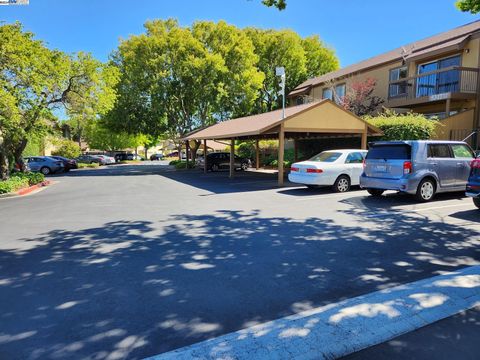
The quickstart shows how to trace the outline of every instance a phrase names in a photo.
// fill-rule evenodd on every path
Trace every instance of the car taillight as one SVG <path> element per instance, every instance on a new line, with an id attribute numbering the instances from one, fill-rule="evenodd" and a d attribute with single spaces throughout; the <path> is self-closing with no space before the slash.
<path id="1" fill-rule="evenodd" d="M 307 173 L 321 173 L 324 171 L 321 169 L 311 168 L 307 168 Z"/>
<path id="2" fill-rule="evenodd" d="M 299 170 L 299 168 L 295 167 L 291 167 L 290 171 L 291 169 L 291 172 L 298 172 Z"/>
<path id="3" fill-rule="evenodd" d="M 409 174 L 412 172 L 412 162 L 410 161 L 405 161 L 403 165 L 403 173 L 404 175 Z"/>

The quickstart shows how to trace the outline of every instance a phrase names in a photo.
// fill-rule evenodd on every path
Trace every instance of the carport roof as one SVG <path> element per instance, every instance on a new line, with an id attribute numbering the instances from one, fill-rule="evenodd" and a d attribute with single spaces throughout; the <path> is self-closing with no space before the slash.
<path id="1" fill-rule="evenodd" d="M 279 127 L 282 123 L 293 125 L 285 128 L 285 132 L 299 132 L 312 133 L 317 135 L 323 133 L 349 134 L 362 132 L 365 128 L 370 135 L 381 135 L 382 133 L 379 129 L 369 124 L 359 117 L 347 111 L 328 99 L 321 100 L 321 101 L 295 106 L 285 108 L 285 118 L 282 120 L 282 109 L 260 114 L 228 120 L 211 126 L 206 128 L 194 131 L 186 135 L 183 140 L 222 139 L 229 139 L 273 135 L 279 133 Z M 295 119 L 299 121 L 301 116 L 309 118 L 309 112 L 311 112 L 311 121 L 300 121 L 301 126 L 300 128 L 297 121 L 292 121 Z M 334 117 L 342 120 L 336 126 Z"/>

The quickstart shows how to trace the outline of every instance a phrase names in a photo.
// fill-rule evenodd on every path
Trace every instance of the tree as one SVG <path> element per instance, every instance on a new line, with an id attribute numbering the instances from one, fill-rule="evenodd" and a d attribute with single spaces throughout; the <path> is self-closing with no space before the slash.
<path id="1" fill-rule="evenodd" d="M 138 136 L 129 134 L 125 132 L 115 132 L 108 128 L 100 121 L 91 121 L 85 128 L 85 137 L 91 149 L 113 152 L 114 151 L 122 150 L 136 147 L 141 145 L 142 139 Z"/>
<path id="2" fill-rule="evenodd" d="M 262 0 L 262 3 L 267 6 L 270 7 L 275 7 L 279 10 L 284 10 L 286 7 L 286 0 Z"/>
<path id="3" fill-rule="evenodd" d="M 458 9 L 464 12 L 469 12 L 473 14 L 476 14 L 480 12 L 480 0 L 458 0 L 455 4 Z"/>
<path id="4" fill-rule="evenodd" d="M 337 69 L 339 65 L 338 59 L 336 57 L 334 51 L 326 47 L 320 40 L 318 36 L 314 36 L 303 39 L 296 33 L 290 30 L 265 30 L 254 28 L 248 28 L 244 30 L 255 46 L 255 52 L 259 58 L 258 67 L 265 75 L 265 79 L 262 87 L 258 95 L 255 108 L 252 113 L 259 113 L 276 109 L 281 106 L 281 99 L 278 93 L 280 89 L 280 79 L 275 74 L 275 68 L 278 66 L 284 66 L 286 73 L 286 95 L 301 83 L 308 79 Z"/>
<path id="5" fill-rule="evenodd" d="M 60 139 L 62 140 L 57 140 L 55 144 L 57 147 L 53 152 L 52 150 L 52 155 L 60 156 L 68 158 L 75 158 L 81 155 L 81 149 L 79 145 L 73 141 L 66 139 Z"/>
<path id="6" fill-rule="evenodd" d="M 99 62 L 81 54 L 72 56 L 56 50 L 50 50 L 40 41 L 35 39 L 32 33 L 23 31 L 20 23 L 0 25 L 0 81 L 2 92 L 6 94 L 7 110 L 3 112 L 0 130 L 2 138 L 2 154 L 0 164 L 2 177 L 8 176 L 8 163 L 4 160 L 10 158 L 23 165 L 22 154 L 28 142 L 29 137 L 38 136 L 51 131 L 53 125 L 56 121 L 55 110 L 66 107 L 77 99 L 87 98 L 98 99 L 98 93 L 105 90 L 102 86 L 98 86 Z M 91 66 L 94 62 L 97 66 Z M 15 122 L 15 126 L 10 125 Z"/>
<path id="7" fill-rule="evenodd" d="M 114 57 L 114 62 L 121 72 L 121 79 L 117 89 L 119 97 L 114 109 L 107 115 L 107 122 L 111 128 L 134 134 L 146 134 L 156 137 L 166 133 L 174 139 L 178 138 L 195 129 L 206 126 L 226 118 L 251 111 L 255 98 L 263 80 L 263 76 L 255 66 L 257 61 L 252 43 L 242 31 L 224 22 L 197 22 L 186 28 L 180 27 L 177 21 L 170 19 L 150 21 L 145 24 L 146 34 L 131 37 L 121 43 Z"/>
<path id="8" fill-rule="evenodd" d="M 355 81 L 351 83 L 347 89 L 344 97 L 337 99 L 337 102 L 347 110 L 352 112 L 358 116 L 371 115 L 377 113 L 384 101 L 385 100 L 372 94 L 376 86 L 376 79 L 368 78 L 363 81 Z"/>

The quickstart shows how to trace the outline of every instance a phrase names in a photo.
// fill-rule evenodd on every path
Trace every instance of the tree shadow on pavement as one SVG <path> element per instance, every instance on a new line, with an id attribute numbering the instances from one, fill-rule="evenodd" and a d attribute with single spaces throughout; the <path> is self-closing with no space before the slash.
<path id="1" fill-rule="evenodd" d="M 139 359 L 297 312 L 395 285 L 428 277 L 457 268 L 478 263 L 478 232 L 439 221 L 434 221 L 399 212 L 387 219 L 372 219 L 369 227 L 340 225 L 330 220 L 310 218 L 303 221 L 279 217 L 263 217 L 260 211 L 244 212 L 223 210 L 209 215 L 173 215 L 169 219 L 155 223 L 144 221 L 119 221 L 81 230 L 56 230 L 30 238 L 20 239 L 0 251 L 0 359 Z M 361 211 L 352 211 L 351 216 L 363 216 Z"/>

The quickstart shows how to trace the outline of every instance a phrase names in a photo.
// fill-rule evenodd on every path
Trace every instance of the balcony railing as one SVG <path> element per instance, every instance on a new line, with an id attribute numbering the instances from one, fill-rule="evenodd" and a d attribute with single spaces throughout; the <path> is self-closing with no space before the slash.
<path id="1" fill-rule="evenodd" d="M 475 94 L 477 91 L 478 73 L 478 69 L 454 66 L 445 68 L 394 81 L 390 81 L 389 86 L 389 100 L 404 99 L 412 99 L 428 97 L 430 101 L 441 100 L 445 94 L 452 93 L 466 93 Z"/>

